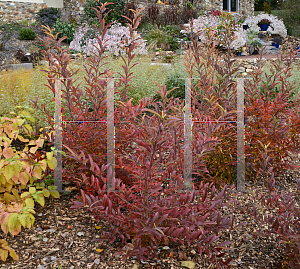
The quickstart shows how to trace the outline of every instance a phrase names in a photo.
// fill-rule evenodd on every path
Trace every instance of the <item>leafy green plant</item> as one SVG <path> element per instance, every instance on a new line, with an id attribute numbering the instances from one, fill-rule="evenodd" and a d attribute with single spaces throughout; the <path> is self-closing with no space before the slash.
<path id="1" fill-rule="evenodd" d="M 147 44 L 151 47 L 152 47 L 156 46 L 165 50 L 175 50 L 179 48 L 179 45 L 176 38 L 167 32 L 162 29 L 157 29 L 159 28 L 151 30 L 147 33 L 146 39 L 149 43 Z"/>
<path id="2" fill-rule="evenodd" d="M 65 36 L 67 37 L 66 40 L 67 43 L 69 43 L 73 40 L 75 32 L 75 24 L 71 23 L 67 21 L 65 22 L 61 22 L 60 19 L 57 19 L 57 20 L 53 26 L 54 30 L 55 28 L 54 34 L 59 33 L 58 36 L 59 39 Z"/>
<path id="3" fill-rule="evenodd" d="M 36 34 L 35 31 L 29 28 L 23 28 L 19 30 L 19 36 L 20 40 L 34 40 L 36 38 Z"/>
<path id="4" fill-rule="evenodd" d="M 25 26 L 29 26 L 29 22 L 26 18 L 26 20 L 20 21 L 19 24 Z"/>
<path id="5" fill-rule="evenodd" d="M 300 13 L 299 15 L 300 2 L 296 0 L 287 0 L 280 3 L 280 7 L 278 8 L 282 11 L 280 14 L 280 18 L 282 18 L 285 25 L 289 32 L 288 34 L 292 36 L 299 37 L 300 37 Z"/>
<path id="6" fill-rule="evenodd" d="M 83 16 L 82 14 L 81 18 L 83 23 L 87 23 L 91 25 L 94 24 L 98 24 L 99 26 L 99 22 L 95 8 L 97 9 L 98 6 L 100 6 L 106 2 L 103 0 L 87 0 L 85 3 Z M 125 3 L 127 3 L 123 0 L 114 0 L 112 6 L 108 6 L 107 8 L 109 12 L 107 15 L 106 20 L 109 24 L 110 23 L 114 21 L 122 23 L 124 22 L 124 19 L 119 15 L 124 13 Z"/>
<path id="7" fill-rule="evenodd" d="M 43 206 L 45 202 L 45 197 L 53 196 L 55 198 L 59 198 L 59 193 L 56 191 L 54 186 L 43 186 L 38 182 L 43 178 L 43 174 L 48 169 L 54 170 L 56 163 L 54 156 L 54 151 L 41 153 L 40 150 L 43 146 L 45 140 L 40 137 L 36 139 L 29 139 L 34 137 L 32 128 L 26 121 L 34 121 L 34 119 L 27 110 L 22 110 L 17 117 L 12 118 L 0 117 L 0 203 L 1 207 L 0 214 L 0 219 L 1 229 L 5 234 L 10 233 L 13 235 L 20 233 L 22 227 L 29 228 L 34 224 L 34 206 L 36 202 Z M 19 259 L 16 253 L 9 248 L 5 240 L 1 240 L 0 257 L 4 262 L 9 254 L 15 259 Z M 13 140 L 18 140 L 25 143 L 25 148 L 21 151 L 17 151 L 12 145 Z"/>
<path id="8" fill-rule="evenodd" d="M 271 14 L 272 12 L 270 3 L 266 2 L 265 1 L 263 7 L 264 13 Z"/>
<path id="9" fill-rule="evenodd" d="M 172 90 L 173 91 L 169 93 L 168 97 L 179 98 L 181 101 L 185 99 L 185 83 L 184 74 L 183 72 L 181 73 L 171 73 L 168 77 L 165 83 L 166 87 L 167 92 L 168 91 Z M 160 94 L 158 93 L 157 92 L 154 96 L 154 99 L 158 101 L 162 101 L 162 98 Z M 194 87 L 196 85 L 195 80 L 193 83 Z"/>

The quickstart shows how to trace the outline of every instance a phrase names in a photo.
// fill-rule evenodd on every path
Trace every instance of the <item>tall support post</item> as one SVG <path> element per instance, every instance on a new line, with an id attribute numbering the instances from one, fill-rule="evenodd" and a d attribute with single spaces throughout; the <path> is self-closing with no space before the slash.
<path id="1" fill-rule="evenodd" d="M 57 165 L 54 170 L 54 185 L 57 186 L 57 191 L 61 193 L 62 191 L 63 193 L 62 186 L 62 138 L 61 133 L 62 127 L 61 106 L 61 79 L 57 78 L 55 80 L 55 139 L 54 143 L 55 151 L 55 156 L 57 163 Z"/>
<path id="2" fill-rule="evenodd" d="M 184 130 L 184 181 L 185 189 L 191 189 L 192 185 L 192 166 L 193 162 L 192 149 L 192 126 L 191 105 L 191 93 L 192 79 L 190 78 L 186 78 L 185 81 L 185 104 L 184 125 L 185 125 Z"/>
<path id="3" fill-rule="evenodd" d="M 237 78 L 237 172 L 236 185 L 237 191 L 244 192 L 245 190 L 245 132 L 244 111 L 244 78 Z"/>
<path id="4" fill-rule="evenodd" d="M 110 191 L 115 191 L 115 151 L 114 153 L 115 147 L 115 134 L 114 113 L 114 79 L 110 77 L 107 83 L 107 189 Z"/>

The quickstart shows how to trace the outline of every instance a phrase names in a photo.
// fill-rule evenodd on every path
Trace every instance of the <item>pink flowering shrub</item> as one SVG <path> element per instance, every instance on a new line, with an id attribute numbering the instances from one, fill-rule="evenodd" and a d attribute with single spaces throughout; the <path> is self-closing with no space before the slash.
<path id="1" fill-rule="evenodd" d="M 114 23 L 109 27 L 104 40 L 107 44 L 106 49 L 106 54 L 113 54 L 117 56 L 121 54 L 125 54 L 126 38 L 128 39 L 129 45 L 131 42 L 129 28 L 121 25 L 120 23 Z M 92 53 L 97 51 L 97 47 L 99 47 L 98 42 L 96 36 L 96 30 L 87 25 L 82 25 L 84 26 L 79 27 L 75 33 L 74 39 L 70 44 L 70 48 L 78 51 L 86 53 L 89 57 Z M 134 34 L 140 37 L 140 42 L 143 42 L 140 47 L 135 49 L 134 53 L 139 54 L 147 54 L 146 44 L 144 40 L 139 36 L 135 30 Z"/>
<path id="2" fill-rule="evenodd" d="M 246 45 L 246 34 L 243 29 L 241 24 L 237 22 L 233 16 L 227 12 L 222 12 L 218 15 L 220 13 L 212 12 L 211 11 L 208 15 L 204 15 L 200 16 L 196 19 L 193 20 L 192 27 L 188 24 L 184 24 L 184 30 L 180 31 L 183 33 L 194 33 L 192 34 L 200 33 L 199 38 L 202 43 L 206 43 L 208 39 L 206 39 L 208 31 L 212 31 L 213 35 L 209 40 L 216 43 L 218 45 L 223 46 L 224 40 L 223 41 L 224 34 L 221 33 L 225 31 L 225 25 L 229 24 L 231 21 L 235 21 L 233 25 L 232 32 L 233 37 L 230 46 L 231 49 L 237 50 L 242 47 Z"/>

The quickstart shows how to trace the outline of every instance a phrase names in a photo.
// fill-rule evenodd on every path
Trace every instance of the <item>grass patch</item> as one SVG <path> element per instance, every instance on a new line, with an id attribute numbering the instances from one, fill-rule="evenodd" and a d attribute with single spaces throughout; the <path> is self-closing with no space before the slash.
<path id="1" fill-rule="evenodd" d="M 54 97 L 52 91 L 43 84 L 47 85 L 46 74 L 39 70 L 48 68 L 44 66 L 39 66 L 32 70 L 17 70 L 8 72 L 0 75 L 0 103 L 1 101 L 0 114 L 1 117 L 5 116 L 10 117 L 10 113 L 17 105 L 33 107 L 30 99 L 35 100 L 39 95 L 39 105 L 46 103 L 46 108 L 54 113 Z M 132 70 L 135 76 L 132 81 L 133 89 L 128 92 L 129 98 L 133 98 L 133 104 L 137 104 L 143 97 L 149 98 L 155 95 L 155 91 L 159 90 L 157 86 L 153 81 L 155 81 L 160 85 L 165 84 L 169 76 L 173 74 L 178 74 L 182 77 L 186 77 L 185 67 L 183 63 L 183 56 L 176 57 L 172 65 L 172 69 L 157 65 L 151 65 L 151 57 L 141 56 L 135 58 L 134 62 L 139 62 L 139 65 L 135 66 Z M 107 60 L 108 64 L 103 69 L 109 68 L 116 72 L 122 72 L 122 66 L 123 62 L 120 57 L 109 57 Z M 81 71 L 75 76 L 80 79 L 76 82 L 81 84 L 82 89 L 86 84 L 84 77 L 86 73 L 81 63 L 71 63 L 70 67 Z M 292 70 L 293 75 L 289 80 L 296 83 L 295 93 L 300 93 L 300 74 L 296 66 Z M 45 113 L 35 110 L 32 116 L 36 119 L 39 126 L 42 127 L 48 126 L 43 119 Z M 266 73 L 270 74 L 270 63 L 267 63 L 264 69 Z M 114 77 L 118 77 L 117 73 Z M 116 95 L 116 99 L 120 98 Z"/>

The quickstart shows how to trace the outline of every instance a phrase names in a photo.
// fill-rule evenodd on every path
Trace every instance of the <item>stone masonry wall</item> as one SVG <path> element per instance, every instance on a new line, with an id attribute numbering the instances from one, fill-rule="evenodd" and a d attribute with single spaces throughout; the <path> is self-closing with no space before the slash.
<path id="1" fill-rule="evenodd" d="M 84 9 L 84 6 L 86 1 L 84 0 L 64 0 L 64 6 L 62 9 L 62 21 L 69 20 L 75 20 L 76 22 L 80 22 L 80 14 L 82 14 Z"/>
<path id="2" fill-rule="evenodd" d="M 242 19 L 245 19 L 247 17 L 254 16 L 254 0 L 243 0 L 245 1 L 240 0 L 239 3 L 239 14 L 240 14 Z"/>
<path id="3" fill-rule="evenodd" d="M 19 2 L 1 1 L 0 4 L 0 19 L 4 22 L 17 22 L 27 20 L 32 23 L 35 22 L 35 15 L 39 10 L 43 8 L 47 8 L 47 5 L 41 3 Z"/>
<path id="4" fill-rule="evenodd" d="M 245 19 L 246 17 L 253 16 L 254 14 L 254 4 L 255 0 L 239 0 L 239 14 L 240 14 L 242 19 Z M 200 7 L 207 7 L 208 9 L 223 10 L 223 0 L 194 0 L 195 5 Z"/>
<path id="5" fill-rule="evenodd" d="M 40 3 L 18 2 L 0 1 L 0 18 L 3 22 L 7 22 L 27 20 L 31 22 L 35 21 L 34 15 L 42 8 L 46 8 L 47 5 Z M 64 6 L 62 9 L 62 20 L 74 20 L 80 23 L 80 14 L 82 14 L 84 9 L 84 5 L 86 0 L 64 0 Z M 244 20 L 247 16 L 254 16 L 254 0 L 239 0 L 239 13 Z M 223 0 L 194 0 L 194 5 L 199 8 L 205 8 L 221 10 L 223 9 Z M 147 5 L 148 0 L 137 0 L 138 8 L 140 8 Z"/>

